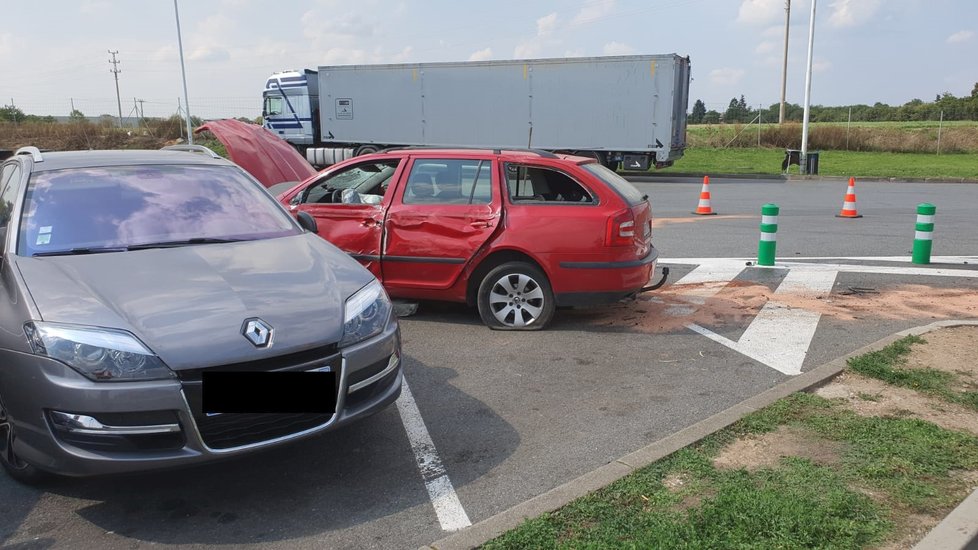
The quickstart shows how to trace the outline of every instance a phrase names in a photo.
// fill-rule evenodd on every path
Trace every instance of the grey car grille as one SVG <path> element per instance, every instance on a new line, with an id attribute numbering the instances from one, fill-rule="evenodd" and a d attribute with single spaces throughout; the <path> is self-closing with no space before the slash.
<path id="1" fill-rule="evenodd" d="M 177 371 L 197 428 L 204 442 L 209 448 L 224 450 L 276 439 L 305 431 L 327 423 L 334 414 L 305 414 L 233 413 L 209 416 L 203 413 L 202 407 L 201 374 L 204 369 Z M 339 379 L 342 360 L 334 345 L 303 352 L 256 361 L 211 367 L 206 370 L 245 371 L 305 371 L 329 366 Z"/>

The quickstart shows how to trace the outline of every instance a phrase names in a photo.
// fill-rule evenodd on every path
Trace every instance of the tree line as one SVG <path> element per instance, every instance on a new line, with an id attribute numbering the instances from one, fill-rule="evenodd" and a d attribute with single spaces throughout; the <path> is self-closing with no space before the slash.
<path id="1" fill-rule="evenodd" d="M 948 92 L 937 95 L 934 101 L 926 102 L 920 99 L 914 99 L 900 106 L 892 106 L 879 102 L 872 105 L 823 106 L 814 104 L 810 109 L 810 122 L 847 122 L 851 111 L 852 120 L 863 121 L 915 121 L 938 120 L 943 112 L 943 120 L 978 120 L 978 83 L 976 83 L 970 95 L 959 98 Z M 732 98 L 726 110 L 722 113 L 716 110 L 707 110 L 703 101 L 697 98 L 688 117 L 689 124 L 748 123 L 754 120 L 759 114 L 762 122 L 778 122 L 780 105 L 776 103 L 764 109 L 752 108 L 742 94 L 739 98 Z M 803 106 L 786 102 L 785 109 L 785 121 L 801 122 L 803 118 Z"/>

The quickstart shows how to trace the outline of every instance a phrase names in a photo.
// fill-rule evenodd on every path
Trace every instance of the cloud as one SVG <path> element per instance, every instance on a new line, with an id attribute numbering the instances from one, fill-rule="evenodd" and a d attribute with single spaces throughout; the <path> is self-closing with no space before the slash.
<path id="1" fill-rule="evenodd" d="M 712 70 L 709 74 L 710 81 L 716 85 L 733 85 L 739 83 L 745 75 L 745 71 L 742 69 L 724 67 L 722 68 Z"/>
<path id="2" fill-rule="evenodd" d="M 558 14 L 553 12 L 536 20 L 537 32 L 536 36 L 517 45 L 514 51 L 514 58 L 526 58 L 537 57 L 540 53 L 546 40 L 552 36 L 558 24 Z"/>
<path id="3" fill-rule="evenodd" d="M 542 37 L 552 34 L 555 29 L 557 24 L 558 16 L 556 12 L 551 13 L 538 19 L 537 22 L 538 36 Z"/>
<path id="4" fill-rule="evenodd" d="M 739 9 L 737 20 L 738 23 L 751 24 L 767 24 L 772 22 L 783 16 L 784 12 L 784 0 L 743 0 Z"/>
<path id="5" fill-rule="evenodd" d="M 765 41 L 760 43 L 755 49 L 755 53 L 760 54 L 767 54 L 775 51 L 778 45 L 774 42 L 769 41 Z"/>
<path id="6" fill-rule="evenodd" d="M 407 46 L 397 53 L 390 57 L 390 63 L 403 63 L 411 61 L 413 57 L 413 46 Z"/>
<path id="7" fill-rule="evenodd" d="M 619 42 L 611 42 L 604 45 L 603 51 L 605 55 L 628 55 L 633 53 L 634 49 L 626 44 Z"/>
<path id="8" fill-rule="evenodd" d="M 821 59 L 814 59 L 812 66 L 813 72 L 821 73 L 829 71 L 833 66 L 832 62 L 827 60 Z"/>
<path id="9" fill-rule="evenodd" d="M 481 50 L 474 52 L 469 56 L 468 61 L 484 61 L 492 59 L 493 52 L 491 48 L 486 48 Z"/>
<path id="10" fill-rule="evenodd" d="M 947 43 L 951 44 L 967 42 L 974 37 L 975 33 L 970 30 L 963 30 L 954 33 L 949 36 L 946 40 Z"/>
<path id="11" fill-rule="evenodd" d="M 832 26 L 840 28 L 856 26 L 865 23 L 874 17 L 880 6 L 882 0 L 836 0 L 829 5 L 831 12 L 829 21 Z"/>
<path id="12" fill-rule="evenodd" d="M 84 0 L 79 7 L 79 11 L 84 14 L 98 14 L 105 13 L 111 9 L 109 2 L 102 0 Z"/>
<path id="13" fill-rule="evenodd" d="M 204 46 L 195 49 L 188 57 L 188 60 L 202 62 L 214 62 L 227 61 L 231 59 L 231 56 L 229 51 L 223 48 L 216 48 Z"/>
<path id="14" fill-rule="evenodd" d="M 616 0 L 597 0 L 582 8 L 571 21 L 571 27 L 575 27 L 594 22 L 603 18 L 613 12 L 616 6 Z"/>
<path id="15" fill-rule="evenodd" d="M 13 35 L 9 33 L 0 33 L 0 55 L 5 55 L 9 54 L 13 52 Z"/>

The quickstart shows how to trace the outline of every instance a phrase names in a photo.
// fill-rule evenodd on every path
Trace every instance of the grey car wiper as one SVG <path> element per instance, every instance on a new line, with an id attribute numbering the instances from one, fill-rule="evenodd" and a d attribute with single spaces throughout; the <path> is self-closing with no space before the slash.
<path id="1" fill-rule="evenodd" d="M 117 246 L 115 247 L 82 247 L 63 250 L 46 251 L 33 253 L 32 256 L 36 257 L 70 255 L 80 255 L 119 252 L 127 251 L 127 248 Z"/>
<path id="2" fill-rule="evenodd" d="M 244 240 L 243 239 L 211 238 L 200 237 L 181 240 L 155 242 L 130 245 L 125 250 L 140 250 L 156 248 L 168 248 L 202 244 L 219 244 L 237 242 Z"/>

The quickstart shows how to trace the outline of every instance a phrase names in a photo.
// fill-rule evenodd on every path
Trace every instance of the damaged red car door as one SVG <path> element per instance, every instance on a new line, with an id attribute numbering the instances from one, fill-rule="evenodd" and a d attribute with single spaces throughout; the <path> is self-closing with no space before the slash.
<path id="1" fill-rule="evenodd" d="M 319 235 L 359 261 L 377 277 L 382 280 L 381 259 L 381 243 L 383 235 L 384 215 L 391 201 L 391 189 L 400 172 L 401 159 L 388 157 L 380 160 L 367 160 L 328 171 L 281 196 L 280 200 L 288 205 L 294 215 L 301 211 L 307 212 L 316 219 Z"/>

